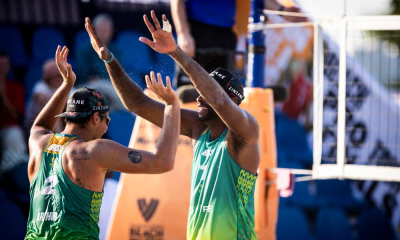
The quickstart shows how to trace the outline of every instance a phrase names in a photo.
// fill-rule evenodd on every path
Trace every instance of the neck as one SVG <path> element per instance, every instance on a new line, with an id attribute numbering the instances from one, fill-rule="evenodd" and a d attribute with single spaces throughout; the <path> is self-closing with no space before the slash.
<path id="1" fill-rule="evenodd" d="M 219 117 L 217 117 L 209 121 L 205 122 L 205 123 L 209 129 L 210 130 L 211 140 L 212 141 L 219 137 L 225 130 L 227 126 L 225 124 Z"/>
<path id="2" fill-rule="evenodd" d="M 64 134 L 78 135 L 79 137 L 85 141 L 89 141 L 94 139 L 91 135 L 88 129 L 86 128 L 80 128 L 79 126 L 75 125 L 67 124 L 65 128 L 61 133 Z"/>

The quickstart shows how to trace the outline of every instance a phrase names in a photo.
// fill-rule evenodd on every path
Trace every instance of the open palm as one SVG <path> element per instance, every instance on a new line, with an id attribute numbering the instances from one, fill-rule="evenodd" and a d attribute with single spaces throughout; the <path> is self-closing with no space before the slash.
<path id="1" fill-rule="evenodd" d="M 148 45 L 153 49 L 158 52 L 161 53 L 169 53 L 175 51 L 177 47 L 175 40 L 173 37 L 171 32 L 164 31 L 161 27 L 159 22 L 156 16 L 154 11 L 151 11 L 151 16 L 153 20 L 155 27 L 153 25 L 149 20 L 146 15 L 144 15 L 144 19 L 145 23 L 152 35 L 153 39 L 153 41 L 149 40 L 148 38 L 142 37 L 141 36 L 139 40 Z M 163 20 L 167 22 L 167 19 L 165 15 L 163 15 Z"/>
<path id="2" fill-rule="evenodd" d="M 111 54 L 107 47 L 106 47 L 97 34 L 95 28 L 88 17 L 86 17 L 85 20 L 85 27 L 89 35 L 91 44 L 93 48 L 99 56 L 100 58 L 101 59 L 106 61 L 111 59 Z"/>
<path id="3" fill-rule="evenodd" d="M 69 50 L 68 48 L 64 46 L 62 50 L 60 46 L 58 46 L 56 52 L 55 59 L 56 57 L 56 63 L 60 73 L 62 76 L 64 80 L 64 82 L 74 84 L 76 79 L 76 76 L 72 69 L 71 65 L 67 62 L 67 58 Z"/>

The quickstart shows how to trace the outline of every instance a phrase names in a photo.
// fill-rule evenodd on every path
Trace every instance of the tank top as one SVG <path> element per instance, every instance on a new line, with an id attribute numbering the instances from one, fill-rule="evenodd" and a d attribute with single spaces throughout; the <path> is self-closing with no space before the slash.
<path id="1" fill-rule="evenodd" d="M 65 173 L 62 166 L 62 153 L 66 146 L 79 136 L 63 134 L 52 134 L 43 151 L 40 166 L 37 174 L 31 183 L 30 188 L 30 208 L 27 229 L 26 239 L 99 239 L 99 229 L 98 224 L 103 192 L 96 192 L 85 189 L 74 184 Z"/>
<path id="2" fill-rule="evenodd" d="M 255 184 L 257 176 L 241 168 L 231 157 L 227 149 L 225 141 L 228 129 L 225 130 L 223 134 L 213 141 L 210 141 L 210 131 L 206 129 L 196 142 L 192 167 L 191 180 L 191 192 L 187 232 L 187 239 L 215 240 L 236 239 L 257 239 L 254 227 L 254 194 Z"/>

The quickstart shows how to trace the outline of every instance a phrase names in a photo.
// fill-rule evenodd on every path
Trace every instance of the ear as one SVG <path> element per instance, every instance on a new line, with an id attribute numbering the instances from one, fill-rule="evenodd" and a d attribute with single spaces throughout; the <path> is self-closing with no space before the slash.
<path id="1" fill-rule="evenodd" d="M 96 126 L 96 125 L 100 124 L 101 120 L 98 112 L 96 112 L 92 114 L 92 118 L 91 119 L 92 123 Z"/>
<path id="2" fill-rule="evenodd" d="M 240 105 L 238 97 L 231 97 L 231 100 L 237 104 L 239 106 Z"/>

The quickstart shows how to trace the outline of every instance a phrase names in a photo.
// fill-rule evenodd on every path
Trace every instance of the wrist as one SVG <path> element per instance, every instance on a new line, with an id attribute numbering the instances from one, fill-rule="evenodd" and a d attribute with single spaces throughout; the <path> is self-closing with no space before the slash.
<path id="1" fill-rule="evenodd" d="M 170 103 L 166 103 L 167 108 L 168 106 L 172 108 L 178 107 L 179 109 L 179 104 L 180 106 L 179 101 L 178 99 L 175 101 Z"/>
<path id="2" fill-rule="evenodd" d="M 103 60 L 104 62 L 109 64 L 110 63 L 114 60 L 114 56 L 112 52 L 110 52 L 110 56 L 111 55 L 109 60 Z"/>
<path id="3" fill-rule="evenodd" d="M 61 86 L 60 87 L 64 88 L 68 87 L 67 88 L 69 87 L 72 88 L 74 85 L 74 81 L 73 81 L 69 79 L 64 79 L 64 80 Z"/>

